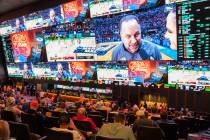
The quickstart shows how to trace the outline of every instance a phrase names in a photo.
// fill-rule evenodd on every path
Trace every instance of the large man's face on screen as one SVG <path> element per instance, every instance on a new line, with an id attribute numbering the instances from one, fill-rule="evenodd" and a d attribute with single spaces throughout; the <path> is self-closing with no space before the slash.
<path id="1" fill-rule="evenodd" d="M 124 44 L 125 48 L 131 53 L 135 53 L 138 49 L 141 42 L 141 33 L 140 26 L 136 20 L 128 20 L 130 21 L 126 21 L 122 23 L 121 27 L 120 36 L 121 34 L 121 39 Z"/>
<path id="2" fill-rule="evenodd" d="M 58 65 L 58 73 L 62 74 L 63 70 L 63 66 L 62 65 Z"/>
<path id="3" fill-rule="evenodd" d="M 16 28 L 19 28 L 20 26 L 20 22 L 17 18 L 16 23 Z"/>
<path id="4" fill-rule="evenodd" d="M 166 26 L 167 30 L 165 34 L 165 38 L 167 38 L 170 42 L 170 48 L 174 50 L 177 50 L 177 37 L 176 22 L 176 14 L 171 12 L 170 12 L 167 17 L 166 24 Z"/>
<path id="5" fill-rule="evenodd" d="M 24 70 L 27 71 L 28 69 L 28 68 L 27 64 L 24 64 Z"/>
<path id="6" fill-rule="evenodd" d="M 55 12 L 56 11 L 52 10 L 50 12 L 50 20 L 53 22 L 55 22 Z"/>

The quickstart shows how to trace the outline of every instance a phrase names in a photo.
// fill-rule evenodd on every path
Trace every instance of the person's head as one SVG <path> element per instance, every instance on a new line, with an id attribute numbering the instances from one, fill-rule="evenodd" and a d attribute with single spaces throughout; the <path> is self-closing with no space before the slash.
<path id="1" fill-rule="evenodd" d="M 17 29 L 18 28 L 20 27 L 20 20 L 18 19 L 17 18 L 15 24 Z"/>
<path id="2" fill-rule="evenodd" d="M 163 120 L 167 120 L 167 112 L 162 112 L 160 115 L 161 119 Z"/>
<path id="3" fill-rule="evenodd" d="M 25 62 L 23 68 L 23 69 L 27 71 L 28 70 L 28 66 Z"/>
<path id="4" fill-rule="evenodd" d="M 6 106 L 14 106 L 15 104 L 15 98 L 13 97 L 8 97 L 6 100 Z"/>
<path id="5" fill-rule="evenodd" d="M 31 55 L 35 57 L 37 52 L 36 53 L 36 49 L 37 48 L 33 47 L 31 49 Z"/>
<path id="6" fill-rule="evenodd" d="M 140 110 L 136 112 L 136 114 L 137 118 L 144 118 L 145 116 L 145 111 L 144 110 Z"/>
<path id="7" fill-rule="evenodd" d="M 123 125 L 125 125 L 126 119 L 125 114 L 123 113 L 119 113 L 115 115 L 114 121 L 115 123 L 119 123 Z"/>
<path id="8" fill-rule="evenodd" d="M 141 28 L 139 23 L 138 22 L 138 18 L 136 16 L 132 15 L 128 15 L 128 16 L 123 17 L 120 22 L 120 33 L 121 39 L 126 49 L 131 53 L 135 53 L 139 48 L 139 46 L 141 42 Z"/>
<path id="9" fill-rule="evenodd" d="M 139 108 L 135 103 L 133 106 L 133 112 L 137 112 L 139 109 Z"/>
<path id="10" fill-rule="evenodd" d="M 68 66 L 69 72 L 70 73 L 72 74 L 72 71 L 71 64 L 70 62 Z"/>
<path id="11" fill-rule="evenodd" d="M 68 118 L 66 114 L 62 114 L 59 118 L 59 122 L 60 128 L 68 128 L 69 122 L 70 124 L 70 119 Z"/>
<path id="12" fill-rule="evenodd" d="M 80 107 L 78 110 L 77 115 L 80 116 L 85 116 L 85 113 L 86 111 L 84 107 Z"/>
<path id="13" fill-rule="evenodd" d="M 173 10 L 170 12 L 169 13 L 166 20 L 166 26 L 167 30 L 165 34 L 165 38 L 168 39 L 169 39 L 170 43 L 170 48 L 174 50 L 177 50 L 177 36 L 176 21 L 176 12 L 177 11 Z"/>
<path id="14" fill-rule="evenodd" d="M 63 72 L 63 67 L 61 63 L 59 63 L 57 64 L 58 72 L 58 73 L 62 74 Z"/>
<path id="15" fill-rule="evenodd" d="M 6 121 L 0 120 L 0 140 L 9 140 L 10 134 L 9 125 Z"/>
<path id="16" fill-rule="evenodd" d="M 49 13 L 50 20 L 53 22 L 55 22 L 55 12 L 52 8 Z"/>
<path id="17" fill-rule="evenodd" d="M 39 104 L 37 100 L 32 100 L 30 103 L 30 109 L 35 110 L 37 110 L 39 106 Z"/>
<path id="18" fill-rule="evenodd" d="M 61 102 L 60 104 L 60 108 L 65 109 L 66 107 L 66 103 L 65 102 Z"/>

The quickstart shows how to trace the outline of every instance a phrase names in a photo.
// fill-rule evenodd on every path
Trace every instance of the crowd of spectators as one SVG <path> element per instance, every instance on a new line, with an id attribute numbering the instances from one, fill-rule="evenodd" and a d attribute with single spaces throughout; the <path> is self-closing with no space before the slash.
<path id="1" fill-rule="evenodd" d="M 132 104 L 122 100 L 116 101 L 107 101 L 99 99 L 86 99 L 82 97 L 78 101 L 72 102 L 61 98 L 59 94 L 52 95 L 48 93 L 44 93 L 41 91 L 37 91 L 36 96 L 29 96 L 25 90 L 21 90 L 15 87 L 9 86 L 2 86 L 0 89 L 0 112 L 6 111 L 10 111 L 14 113 L 16 122 L 22 122 L 22 114 L 31 114 L 38 117 L 39 128 L 37 132 L 41 137 L 46 126 L 46 117 L 50 117 L 57 112 L 59 119 L 59 127 L 54 126 L 50 129 L 57 131 L 64 131 L 72 133 L 75 140 L 79 140 L 88 139 L 98 135 L 107 137 L 118 138 L 123 138 L 129 140 L 134 140 L 138 137 L 137 134 L 139 126 L 158 127 L 160 123 L 169 123 L 175 124 L 177 119 L 195 118 L 201 120 L 206 120 L 208 115 L 207 113 L 198 113 L 191 111 L 182 108 L 180 112 L 172 109 L 168 109 L 166 104 L 159 104 L 155 103 L 152 106 L 148 105 L 146 101 L 142 104 L 138 105 L 136 104 Z M 102 122 L 102 126 L 98 126 L 96 120 L 91 118 L 91 113 L 96 113 L 101 111 L 105 111 L 107 115 L 101 114 L 103 117 Z M 84 121 L 90 123 L 90 130 L 86 132 L 80 130 L 75 122 Z M 161 131 L 163 138 L 165 135 L 163 131 Z M 113 120 L 111 121 L 111 116 L 113 114 Z M 70 114 L 74 114 L 73 116 L 69 116 Z"/>

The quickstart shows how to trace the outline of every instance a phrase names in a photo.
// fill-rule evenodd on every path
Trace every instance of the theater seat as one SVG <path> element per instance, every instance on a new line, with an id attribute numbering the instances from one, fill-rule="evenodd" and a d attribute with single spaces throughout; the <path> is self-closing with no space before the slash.
<path id="1" fill-rule="evenodd" d="M 92 119 L 98 128 L 101 128 L 102 124 L 103 126 L 103 122 L 102 118 L 104 118 L 100 115 L 88 115 L 88 117 Z"/>
<path id="2" fill-rule="evenodd" d="M 96 136 L 95 140 L 123 140 L 125 139 L 118 138 L 114 138 L 101 136 Z"/>
<path id="3" fill-rule="evenodd" d="M 59 118 L 57 117 L 45 117 L 45 127 L 50 128 L 55 127 L 59 127 Z"/>
<path id="4" fill-rule="evenodd" d="M 164 140 L 177 140 L 178 138 L 178 132 L 176 123 L 159 123 L 160 128 L 164 131 L 165 135 L 165 136 Z"/>
<path id="5" fill-rule="evenodd" d="M 46 140 L 46 137 L 40 137 L 40 136 L 30 132 L 29 126 L 26 124 L 16 122 L 8 121 L 10 129 L 10 137 L 13 137 L 17 139 L 15 140 Z"/>
<path id="6" fill-rule="evenodd" d="M 15 122 L 16 121 L 14 113 L 11 111 L 3 110 L 1 114 L 1 119 L 8 121 L 14 121 Z"/>
<path id="7" fill-rule="evenodd" d="M 70 132 L 58 131 L 50 129 L 45 129 L 45 135 L 47 136 L 47 140 L 73 140 L 73 134 Z"/>
<path id="8" fill-rule="evenodd" d="M 31 114 L 25 113 L 22 112 L 21 115 L 21 121 L 26 124 L 28 124 L 31 132 L 42 135 L 43 131 L 43 126 L 40 124 L 39 119 L 37 116 Z"/>
<path id="9" fill-rule="evenodd" d="M 140 140 L 164 140 L 165 135 L 163 131 L 158 127 L 153 127 L 143 126 L 139 126 L 139 128 L 137 130 L 137 139 Z"/>
<path id="10" fill-rule="evenodd" d="M 74 120 L 73 121 L 75 125 L 79 130 L 86 131 L 92 131 L 92 128 L 90 122 L 86 121 L 82 121 Z"/>

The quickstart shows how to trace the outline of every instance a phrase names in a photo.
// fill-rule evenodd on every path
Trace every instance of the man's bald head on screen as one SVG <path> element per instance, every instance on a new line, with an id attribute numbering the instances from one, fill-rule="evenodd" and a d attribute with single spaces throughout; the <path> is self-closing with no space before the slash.
<path id="1" fill-rule="evenodd" d="M 120 20 L 120 36 L 125 48 L 131 53 L 136 53 L 139 48 L 141 41 L 141 29 L 138 18 L 136 16 L 132 15 L 128 15 L 124 17 Z"/>

